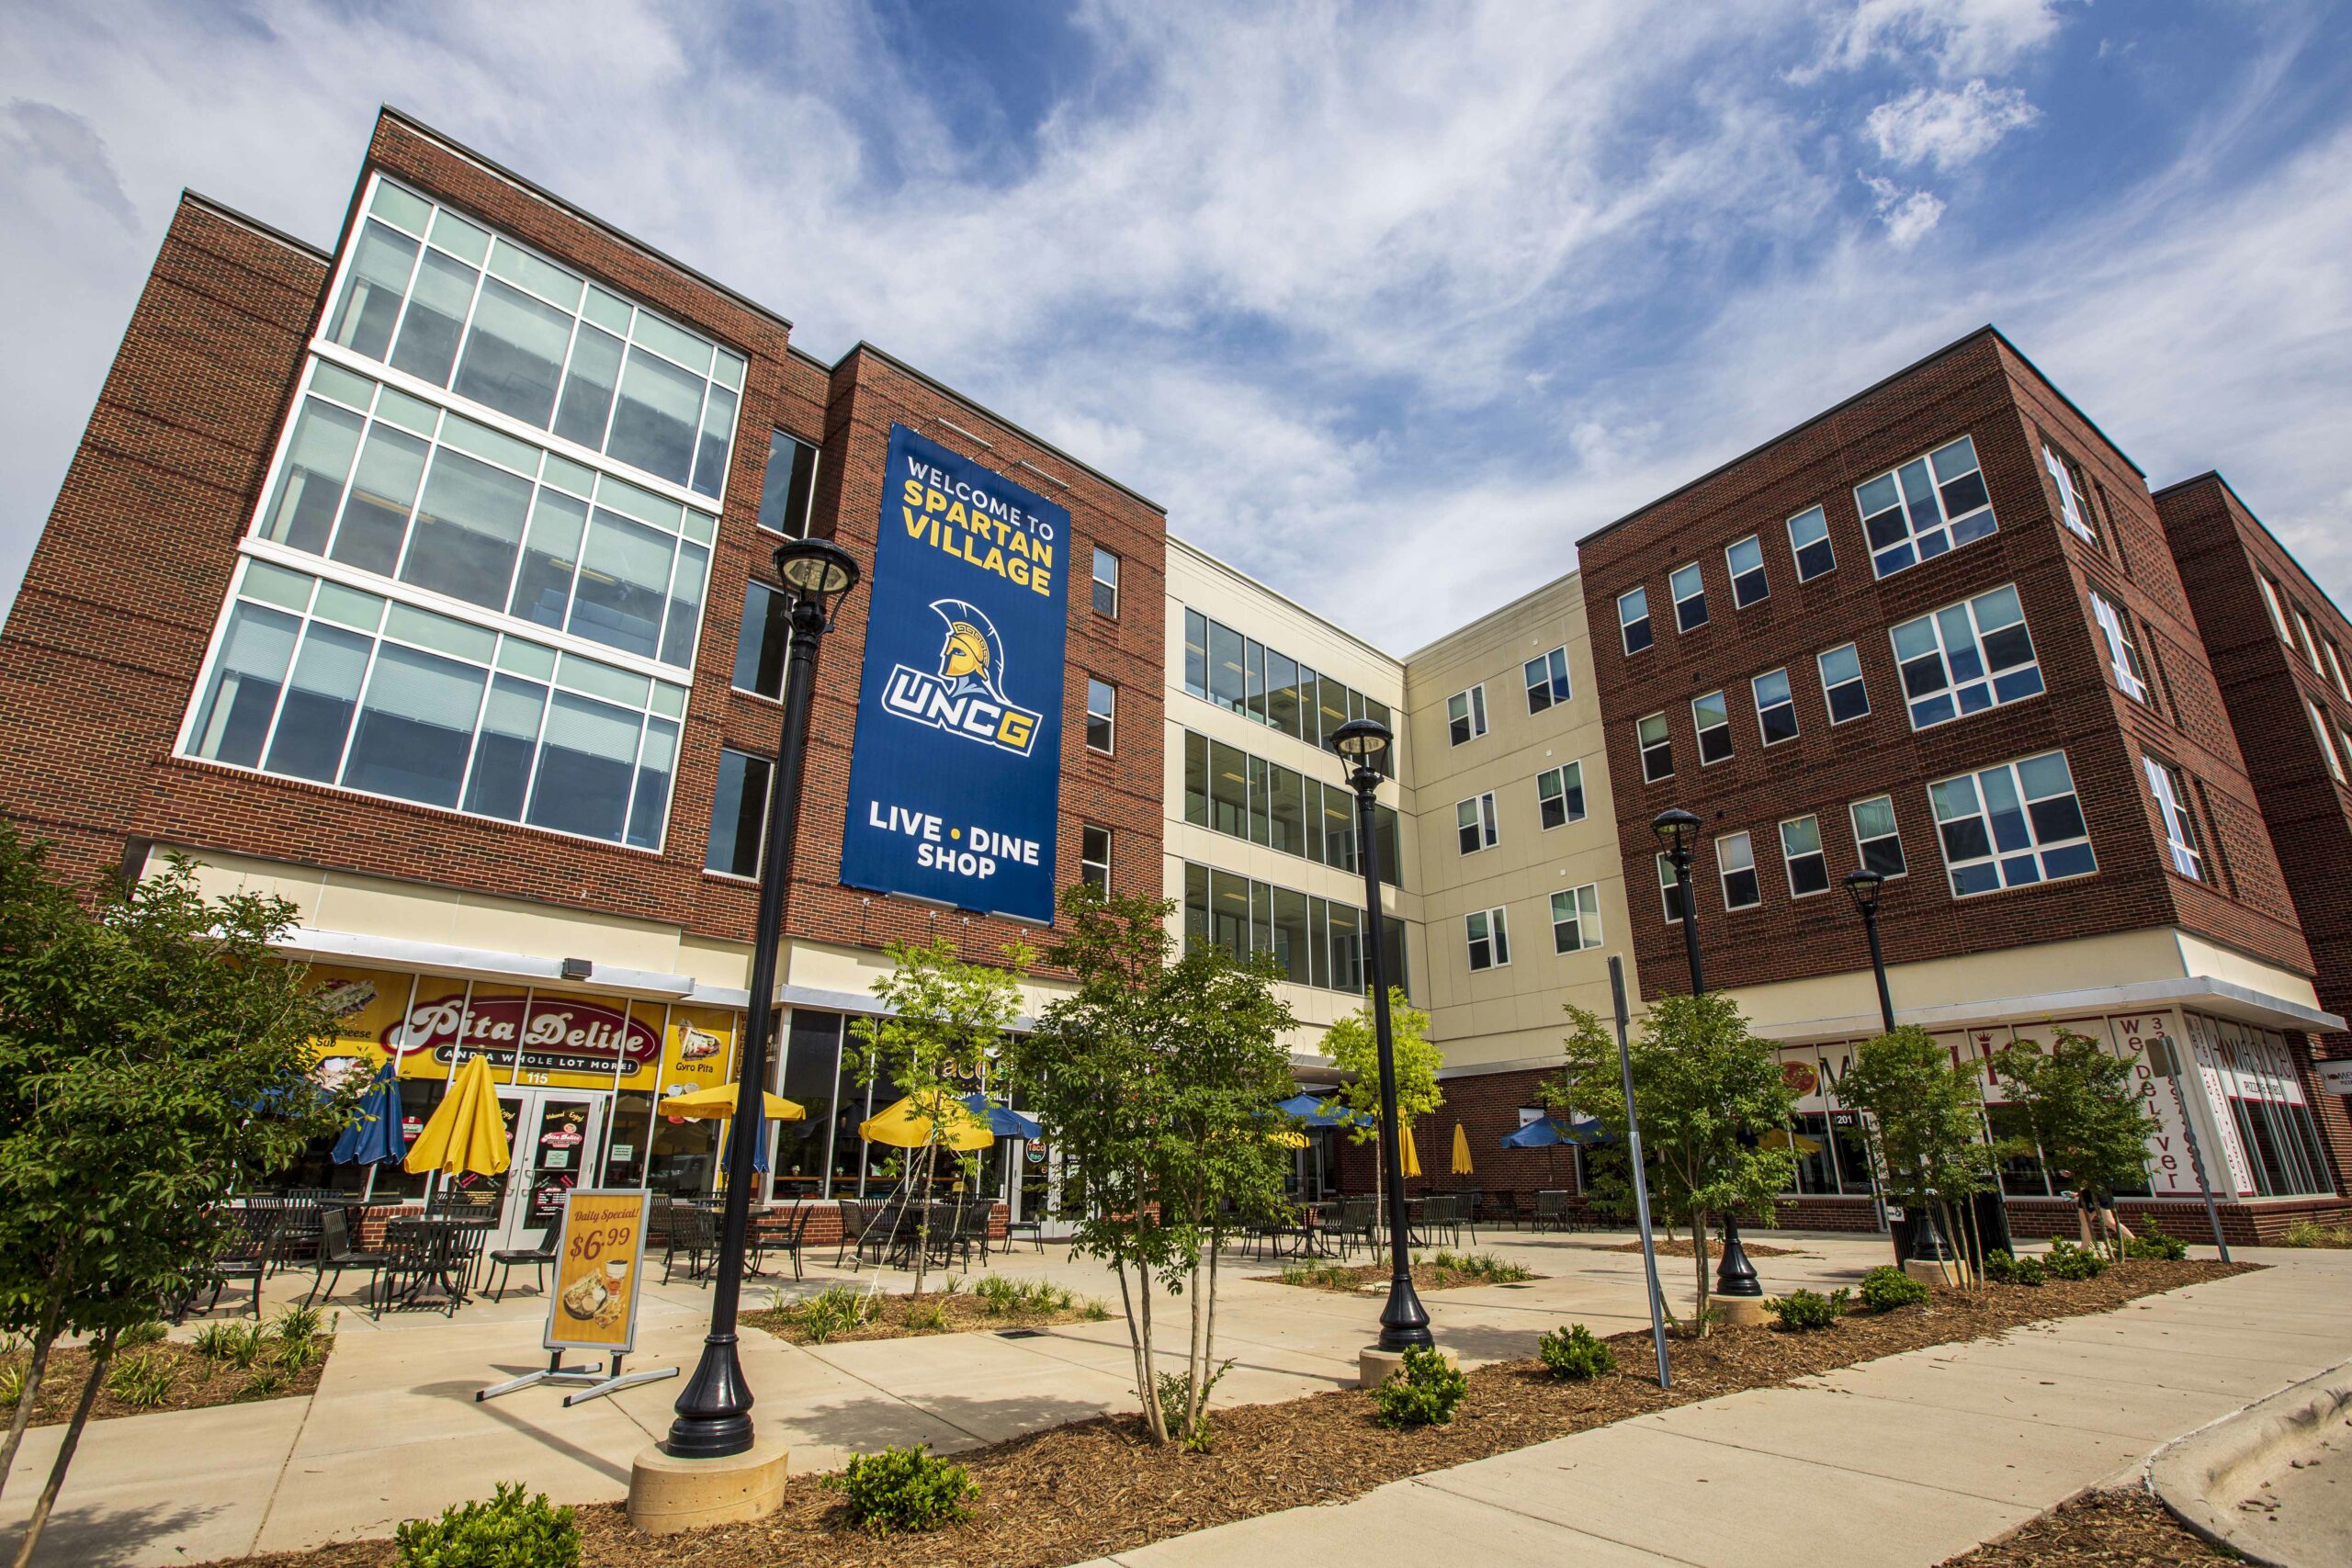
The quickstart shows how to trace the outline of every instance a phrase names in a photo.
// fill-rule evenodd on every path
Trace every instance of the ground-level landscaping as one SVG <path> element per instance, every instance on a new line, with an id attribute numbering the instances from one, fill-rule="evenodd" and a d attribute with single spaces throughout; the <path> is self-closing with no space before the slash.
<path id="1" fill-rule="evenodd" d="M 1660 1238 L 1654 1243 L 1658 1256 L 1688 1259 L 1694 1257 L 1694 1244 L 1687 1238 Z M 1743 1250 L 1751 1258 L 1772 1258 L 1803 1254 L 1801 1249 L 1749 1241 L 1742 1237 Z M 1604 1251 L 1639 1253 L 1643 1248 L 1639 1240 L 1600 1247 Z M 1710 1259 L 1719 1258 L 1722 1251 L 1720 1244 L 1711 1243 L 1709 1252 Z"/>
<path id="2" fill-rule="evenodd" d="M 2035 1518 L 2007 1538 L 1947 1561 L 1940 1568 L 2158 1568 L 2244 1561 L 2216 1549 L 2185 1527 L 2145 1490 L 2121 1489 L 2086 1494 Z"/>
<path id="3" fill-rule="evenodd" d="M 1410 1272 L 1417 1291 L 1444 1290 L 1481 1285 L 1523 1283 L 1542 1278 L 1530 1269 L 1487 1254 L 1459 1254 L 1442 1249 L 1414 1259 Z M 1351 1266 L 1334 1262 L 1303 1261 L 1286 1266 L 1278 1274 L 1255 1277 L 1265 1281 L 1343 1293 L 1355 1293 L 1370 1289 L 1385 1290 L 1391 1277 L 1387 1262 Z"/>
<path id="4" fill-rule="evenodd" d="M 299 1311 L 265 1323 L 234 1320 L 203 1325 L 193 1341 L 140 1337 L 141 1342 L 118 1349 L 91 1410 L 93 1420 L 309 1394 L 316 1389 L 334 1340 L 318 1313 Z M 51 1353 L 29 1424 L 37 1427 L 67 1420 L 89 1374 L 90 1352 L 78 1347 L 61 1347 Z M 12 1416 L 26 1391 L 29 1355 L 18 1345 L 0 1354 L 0 1421 Z"/>
<path id="5" fill-rule="evenodd" d="M 1662 1393 L 1645 1372 L 1650 1353 L 1645 1334 L 1614 1337 L 1615 1369 L 1583 1382 L 1557 1380 L 1537 1360 L 1493 1365 L 1468 1373 L 1468 1393 L 1449 1425 L 1395 1428 L 1380 1424 L 1372 1394 L 1351 1389 L 1216 1412 L 1208 1452 L 1191 1453 L 1148 1446 L 1135 1417 L 1099 1417 L 954 1456 L 977 1487 L 968 1521 L 930 1533 L 878 1539 L 843 1529 L 843 1497 L 816 1475 L 795 1476 L 777 1517 L 658 1540 L 631 1531 L 618 1504 L 577 1508 L 584 1563 L 596 1567 L 704 1564 L 730 1568 L 775 1564 L 996 1564 L 1057 1568 L 1196 1529 L 1294 1506 L 1343 1501 L 1386 1483 L 1606 1425 L 1635 1415 L 1777 1383 L 1907 1349 L 1977 1338 L 2037 1321 L 2104 1312 L 2143 1296 L 2246 1271 L 2252 1266 L 2133 1260 L 2089 1280 L 1933 1292 L 1928 1303 L 1883 1313 L 1852 1313 L 1818 1333 L 1731 1328 L 1672 1346 L 1673 1390 Z M 392 1543 L 379 1540 L 243 1560 L 254 1568 L 387 1568 L 396 1561 Z"/>
<path id="6" fill-rule="evenodd" d="M 772 1307 L 744 1314 L 744 1323 L 797 1345 L 826 1344 L 965 1332 L 1041 1328 L 1067 1323 L 1106 1321 L 1112 1314 L 1105 1303 L 1043 1280 L 1026 1281 L 989 1274 L 971 1286 L 951 1277 L 947 1287 L 918 1295 L 887 1293 L 853 1284 L 835 1284 L 795 1303 L 780 1296 Z"/>

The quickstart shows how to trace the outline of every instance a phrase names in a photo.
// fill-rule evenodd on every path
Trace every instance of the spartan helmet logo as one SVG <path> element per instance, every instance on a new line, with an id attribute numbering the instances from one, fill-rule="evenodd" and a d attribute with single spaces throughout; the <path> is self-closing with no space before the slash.
<path id="1" fill-rule="evenodd" d="M 937 671 L 954 695 L 978 694 L 1000 705 L 1006 703 L 1002 691 L 1003 646 L 994 626 L 983 613 L 967 602 L 944 598 L 929 606 L 946 623 L 947 632 L 942 647 Z"/>

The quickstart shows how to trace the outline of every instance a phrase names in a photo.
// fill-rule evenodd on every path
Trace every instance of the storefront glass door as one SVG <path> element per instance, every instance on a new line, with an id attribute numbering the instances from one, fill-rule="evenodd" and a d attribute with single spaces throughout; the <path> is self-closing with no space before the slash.
<path id="1" fill-rule="evenodd" d="M 494 1244 L 497 1247 L 527 1247 L 553 1242 L 561 1218 L 565 1192 L 591 1182 L 589 1166 L 599 1145 L 606 1100 L 605 1096 L 552 1089 L 514 1089 L 500 1091 L 502 1111 L 507 1111 L 513 1134 L 512 1156 L 501 1227 Z"/>

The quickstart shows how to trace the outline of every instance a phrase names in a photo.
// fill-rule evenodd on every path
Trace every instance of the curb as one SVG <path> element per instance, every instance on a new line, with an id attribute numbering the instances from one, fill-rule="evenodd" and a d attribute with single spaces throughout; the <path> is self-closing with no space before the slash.
<path id="1" fill-rule="evenodd" d="M 2177 1439 L 2154 1452 L 2144 1467 L 2145 1484 L 2173 1517 L 2207 1543 L 2266 1568 L 2309 1568 L 2272 1556 L 2256 1547 L 2241 1529 L 2236 1506 L 2254 1492 L 2268 1472 L 2311 1444 L 2324 1427 L 2352 1413 L 2352 1360 L 2347 1360 Z"/>

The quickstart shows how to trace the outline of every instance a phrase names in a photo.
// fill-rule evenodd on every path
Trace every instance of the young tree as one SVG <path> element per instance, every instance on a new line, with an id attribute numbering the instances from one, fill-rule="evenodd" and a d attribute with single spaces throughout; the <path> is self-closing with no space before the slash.
<path id="1" fill-rule="evenodd" d="M 1993 1068 L 2023 1114 L 2043 1161 L 2099 1208 L 2108 1208 L 2116 1190 L 2145 1183 L 2148 1121 L 2133 1084 L 2131 1061 L 2102 1050 L 2093 1038 L 2061 1028 L 2048 1052 L 2034 1042 L 2020 1040 L 1995 1054 Z M 2018 1138 L 2013 1145 L 2025 1149 L 2030 1140 Z M 2103 1224 L 2094 1239 L 2105 1239 Z"/>
<path id="2" fill-rule="evenodd" d="M 1344 1077 L 1320 1107 L 1326 1114 L 1348 1114 L 1351 1141 L 1360 1145 L 1378 1139 L 1381 1111 L 1375 1021 L 1369 995 L 1362 1007 L 1328 1028 L 1321 1045 Z M 1391 987 L 1388 998 L 1398 1114 L 1402 1126 L 1409 1131 L 1420 1117 L 1433 1114 L 1443 1103 L 1437 1076 L 1443 1055 L 1426 1037 L 1430 1015 L 1412 1006 L 1401 987 Z M 1375 1197 L 1382 1195 L 1385 1168 L 1374 1151 Z"/>
<path id="3" fill-rule="evenodd" d="M 960 1102 L 965 1084 L 978 1079 L 982 1062 L 999 1047 L 1020 1011 L 1020 979 L 1035 963 L 1035 952 L 1018 942 L 1004 947 L 1004 967 L 964 962 L 943 936 L 925 943 L 889 942 L 884 949 L 893 966 L 869 987 L 889 1010 L 879 1018 L 860 1018 L 852 1028 L 863 1049 L 859 1080 L 868 1085 L 885 1077 L 926 1121 L 925 1141 L 903 1159 L 918 1216 L 913 1289 L 918 1297 L 922 1292 L 928 1253 L 928 1197 L 941 1151 L 958 1161 L 969 1188 L 977 1182 L 978 1163 L 948 1147 L 954 1129 L 967 1114 Z"/>
<path id="4" fill-rule="evenodd" d="M 1795 1095 L 1781 1071 L 1775 1046 L 1752 1035 L 1737 1006 L 1721 995 L 1661 997 L 1645 1014 L 1628 1047 L 1654 1209 L 1663 1219 L 1687 1221 L 1694 1240 L 1698 1335 L 1707 1333 L 1711 1280 L 1708 1241 L 1710 1222 L 1725 1213 L 1753 1211 L 1768 1224 L 1777 1222 L 1773 1200 L 1794 1180 L 1794 1151 L 1757 1147 L 1758 1136 L 1786 1122 Z M 1629 1126 L 1614 1032 L 1591 1011 L 1570 1004 L 1566 1070 L 1541 1091 L 1546 1105 L 1560 1114 L 1591 1116 L 1622 1143 Z"/>
<path id="5" fill-rule="evenodd" d="M 1076 976 L 1076 992 L 1047 1006 L 1035 1032 L 1009 1043 L 1004 1065 L 1061 1156 L 1084 1173 L 1082 1205 L 1076 1216 L 1075 1250 L 1112 1263 L 1127 1314 L 1138 1400 L 1155 1442 L 1203 1440 L 1208 1393 L 1217 1375 L 1215 1340 L 1218 1250 L 1228 1227 L 1277 1211 L 1290 1155 L 1272 1135 L 1283 1130 L 1272 1108 L 1293 1087 L 1282 1036 L 1295 1021 L 1273 991 L 1276 970 L 1269 958 L 1243 966 L 1220 948 L 1204 944 L 1170 960 L 1170 901 L 1107 896 L 1084 884 L 1066 891 L 1061 907 L 1065 936 L 1049 958 Z M 1191 1294 L 1192 1314 L 1183 1385 L 1164 1400 L 1154 1370 L 1154 1297 L 1158 1291 Z"/>
<path id="6" fill-rule="evenodd" d="M 1838 1086 L 1842 1099 L 1871 1118 L 1889 1197 L 1929 1221 L 1931 1211 L 1965 1258 L 1963 1272 L 1982 1273 L 1973 1219 L 1963 1227 L 1959 1217 L 1971 1210 L 1967 1200 L 1994 1187 L 1991 1152 L 1982 1139 L 1981 1087 L 1973 1063 L 1953 1061 L 1951 1053 L 1917 1026 L 1903 1026 L 1858 1046 L 1850 1069 Z"/>
<path id="7" fill-rule="evenodd" d="M 107 877 L 79 900 L 48 871 L 45 849 L 0 822 L 0 1325 L 30 1337 L 29 1379 L 39 1378 L 62 1335 L 88 1335 L 93 1362 L 16 1560 L 30 1561 L 120 1334 L 203 1289 L 226 1235 L 220 1201 L 290 1162 L 309 1140 L 334 1133 L 352 1115 L 359 1085 L 325 1092 L 308 1077 L 334 1027 L 300 966 L 279 961 L 270 948 L 298 916 L 290 902 L 243 894 L 208 901 L 186 860 L 137 885 Z M 29 1380 L 0 1456 L 4 1479 L 35 1402 Z"/>

